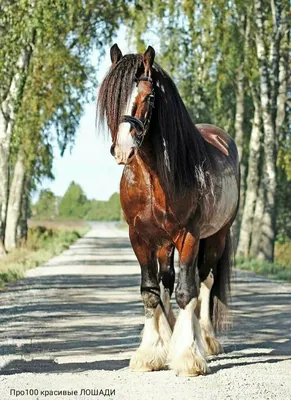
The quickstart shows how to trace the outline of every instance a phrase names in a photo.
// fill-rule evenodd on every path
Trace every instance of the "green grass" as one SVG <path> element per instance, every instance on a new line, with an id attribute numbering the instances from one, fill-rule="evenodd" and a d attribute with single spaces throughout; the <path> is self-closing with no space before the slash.
<path id="1" fill-rule="evenodd" d="M 27 242 L 26 246 L 12 251 L 4 257 L 0 259 L 0 287 L 3 287 L 6 283 L 23 278 L 25 270 L 33 268 L 48 261 L 52 257 L 59 254 L 66 249 L 79 238 L 85 234 L 89 230 L 88 226 L 81 223 L 75 224 L 71 223 L 53 224 L 52 222 L 46 223 L 43 221 L 39 223 L 34 222 L 29 229 Z"/>
<path id="2" fill-rule="evenodd" d="M 259 274 L 285 281 L 291 282 L 291 242 L 282 243 L 276 243 L 275 250 L 275 262 L 271 263 L 266 261 L 259 261 L 254 259 L 242 258 L 236 258 L 236 268 L 253 272 Z"/>

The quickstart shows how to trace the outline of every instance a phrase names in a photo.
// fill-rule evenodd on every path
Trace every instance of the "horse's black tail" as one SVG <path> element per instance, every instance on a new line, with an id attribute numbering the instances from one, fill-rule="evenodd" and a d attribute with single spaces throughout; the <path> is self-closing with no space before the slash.
<path id="1" fill-rule="evenodd" d="M 233 261 L 233 257 L 232 242 L 230 232 L 228 232 L 226 237 L 225 248 L 221 258 L 218 263 L 214 276 L 214 283 L 211 291 L 210 298 L 210 312 L 213 326 L 216 331 L 220 331 L 225 330 L 229 327 L 230 323 L 229 313 L 228 306 L 228 302 L 230 295 L 230 288 L 231 274 Z"/>

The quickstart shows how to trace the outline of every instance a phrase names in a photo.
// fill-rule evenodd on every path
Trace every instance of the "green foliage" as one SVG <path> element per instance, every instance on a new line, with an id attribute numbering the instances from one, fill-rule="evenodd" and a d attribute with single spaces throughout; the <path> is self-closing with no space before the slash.
<path id="1" fill-rule="evenodd" d="M 58 200 L 54 193 L 48 189 L 45 189 L 40 192 L 39 198 L 37 202 L 33 207 L 32 205 L 32 215 L 36 215 L 40 218 L 51 219 L 55 218 L 58 213 Z"/>
<path id="2" fill-rule="evenodd" d="M 277 242 L 275 248 L 275 258 L 276 262 L 285 267 L 291 269 L 291 239 L 287 240 L 285 239 L 283 243 Z"/>
<path id="3" fill-rule="evenodd" d="M 102 201 L 92 200 L 90 203 L 90 207 L 86 217 L 87 220 L 96 221 L 119 221 L 121 217 L 121 208 L 119 194 L 115 192 L 108 201 Z"/>
<path id="4" fill-rule="evenodd" d="M 19 1 L 1 0 L 0 5 L 0 103 L 7 98 L 13 76 L 20 72 L 23 77 L 18 91 L 17 102 L 13 109 L 15 123 L 13 131 L 11 164 L 12 168 L 19 148 L 24 152 L 27 173 L 33 186 L 44 176 L 52 178 L 52 144 L 57 140 L 62 155 L 66 148 L 74 143 L 74 136 L 86 101 L 95 94 L 96 82 L 96 69 L 101 58 L 96 59 L 96 65 L 92 66 L 90 57 L 94 49 L 98 49 L 98 55 L 102 55 L 104 45 L 110 41 L 119 24 L 121 17 L 127 14 L 127 3 L 120 0 L 99 1 L 91 0 L 45 0 L 39 1 L 23 0 Z M 18 63 L 21 54 L 28 53 L 26 69 L 20 71 Z"/>
<path id="5" fill-rule="evenodd" d="M 265 261 L 260 261 L 253 259 L 248 259 L 238 258 L 235 265 L 238 269 L 250 271 L 257 274 L 265 275 L 272 278 L 289 281 L 291 282 L 291 263 L 284 265 L 277 262 L 272 263 Z M 290 248 L 290 243 L 289 246 Z"/>
<path id="6" fill-rule="evenodd" d="M 225 0 L 215 1 L 185 1 L 181 2 L 160 0 L 153 3 L 149 1 L 137 1 L 131 11 L 131 33 L 135 40 L 139 51 L 144 51 L 146 42 L 151 42 L 154 33 L 160 38 L 157 61 L 168 71 L 176 83 L 184 101 L 194 122 L 206 122 L 215 124 L 227 130 L 230 134 L 234 134 L 234 124 L 237 71 L 242 62 L 244 41 L 244 27 L 240 28 L 245 22 L 249 2 L 236 1 L 231 3 Z M 246 122 L 250 119 L 250 115 L 246 115 Z M 246 95 L 246 103 L 251 101 Z M 249 122 L 246 127 L 250 129 Z"/>
<path id="7" fill-rule="evenodd" d="M 83 229 L 81 233 L 75 230 L 49 229 L 43 226 L 37 226 L 39 227 L 29 228 L 27 246 L 13 251 L 4 259 L 0 260 L 0 287 L 4 286 L 4 284 L 22 278 L 25 270 L 36 267 L 37 266 L 48 261 L 52 257 L 59 254 L 66 249 L 79 238 L 83 234 L 87 231 Z"/>
<path id="8" fill-rule="evenodd" d="M 32 214 L 35 219 L 74 219 L 72 220 L 83 219 L 91 221 L 119 221 L 121 218 L 121 212 L 120 197 L 118 193 L 112 194 L 108 201 L 88 200 L 83 190 L 80 185 L 72 181 L 62 199 L 60 199 L 54 195 L 51 191 L 47 189 L 40 192 L 39 198 L 35 205 L 31 205 Z"/>
<path id="9" fill-rule="evenodd" d="M 61 200 L 59 204 L 59 213 L 61 217 L 68 218 L 84 218 L 88 211 L 88 201 L 80 185 L 76 184 L 75 182 L 71 182 L 65 194 Z"/>

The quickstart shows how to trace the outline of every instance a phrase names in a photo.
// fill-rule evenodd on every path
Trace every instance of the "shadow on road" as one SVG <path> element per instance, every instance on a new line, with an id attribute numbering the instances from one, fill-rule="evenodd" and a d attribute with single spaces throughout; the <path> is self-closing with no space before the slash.
<path id="1" fill-rule="evenodd" d="M 139 295 L 140 274 L 136 261 L 132 259 L 132 251 L 127 238 L 114 238 L 85 237 L 65 253 L 67 258 L 53 261 L 50 268 L 62 267 L 71 268 L 69 274 L 49 275 L 26 279 L 13 284 L 0 293 L 0 364 L 4 360 L 1 374 L 5 375 L 29 372 L 40 373 L 78 372 L 103 369 L 109 371 L 127 368 L 129 361 L 127 353 L 132 351 L 138 346 L 143 316 L 143 308 Z M 266 279 L 250 274 L 237 272 L 235 294 L 232 301 L 233 319 L 233 329 L 222 337 L 226 352 L 211 361 L 212 374 L 222 369 L 261 363 L 274 363 L 291 357 L 291 321 L 290 290 Z M 91 268 L 90 274 L 74 274 L 74 268 L 80 265 Z M 124 273 L 106 273 L 106 266 L 111 269 L 115 266 L 124 268 Z M 126 256 L 121 261 L 117 262 L 122 250 Z M 99 256 L 95 259 L 86 259 L 91 254 Z M 68 259 L 73 252 L 76 256 L 73 260 Z"/>
<path id="2" fill-rule="evenodd" d="M 81 362 L 59 364 L 52 360 L 44 360 L 39 359 L 35 360 L 28 361 L 22 360 L 16 360 L 9 363 L 9 368 L 6 368 L 0 373 L 4 375 L 9 375 L 25 373 L 29 372 L 32 373 L 78 373 L 87 371 L 98 370 L 102 370 L 111 371 L 120 370 L 128 367 L 129 363 L 129 359 L 115 360 L 104 360 L 92 362 L 87 362 L 79 363 Z"/>
<path id="3" fill-rule="evenodd" d="M 115 355 L 125 351 L 132 351 L 137 347 L 141 330 L 141 324 L 131 324 L 132 317 L 142 315 L 143 309 L 141 301 L 123 301 L 124 292 L 138 294 L 139 275 L 111 275 L 103 276 L 62 275 L 46 277 L 29 278 L 6 290 L 0 297 L 17 294 L 22 301 L 11 304 L 1 309 L 0 322 L 0 335 L 2 344 L 0 346 L 0 357 L 15 356 L 19 359 L 7 363 L 0 374 L 11 374 L 31 371 L 37 373 L 68 371 L 74 372 L 93 369 L 118 369 L 127 365 L 129 361 L 116 360 L 110 361 L 82 362 L 59 364 L 54 361 L 54 356 L 81 357 L 99 355 L 103 353 Z M 42 353 L 52 359 L 46 360 L 41 360 Z"/>

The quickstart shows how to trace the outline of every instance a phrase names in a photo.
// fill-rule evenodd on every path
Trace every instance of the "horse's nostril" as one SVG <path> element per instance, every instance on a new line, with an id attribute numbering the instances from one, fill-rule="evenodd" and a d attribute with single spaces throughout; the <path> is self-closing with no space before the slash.
<path id="1" fill-rule="evenodd" d="M 116 145 L 112 144 L 110 150 L 111 155 L 114 157 L 115 155 L 115 146 Z"/>

